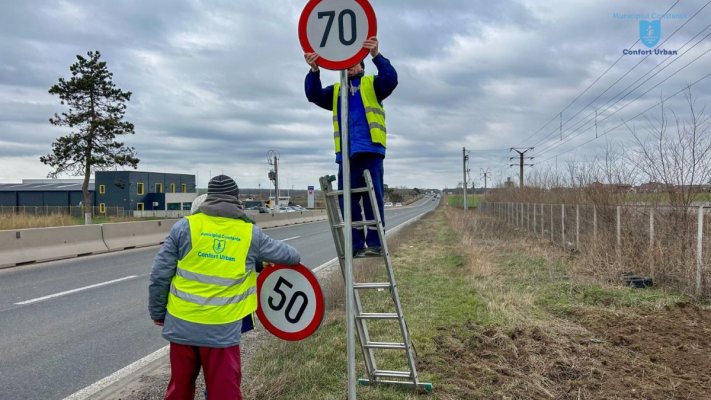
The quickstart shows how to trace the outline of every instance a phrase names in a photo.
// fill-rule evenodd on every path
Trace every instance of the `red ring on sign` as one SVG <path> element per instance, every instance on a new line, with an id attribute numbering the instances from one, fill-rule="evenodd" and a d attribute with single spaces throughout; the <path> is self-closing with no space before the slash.
<path id="1" fill-rule="evenodd" d="M 307 29 L 308 18 L 313 10 L 322 0 L 310 0 L 306 5 L 301 14 L 298 27 L 298 33 L 300 44 L 305 53 L 310 53 L 315 52 L 308 40 Z M 320 56 L 317 60 L 317 64 L 324 68 L 332 70 L 344 70 L 358 63 L 364 59 L 370 51 L 366 48 L 363 48 L 353 56 L 345 60 L 328 60 Z M 360 5 L 366 15 L 368 23 L 368 31 L 366 39 L 377 35 L 377 23 L 375 13 L 368 0 L 352 0 Z"/>
<path id="2" fill-rule="evenodd" d="M 296 341 L 304 339 L 314 333 L 321 324 L 324 314 L 324 305 L 323 294 L 319 283 L 312 271 L 300 263 L 295 265 L 276 265 L 270 266 L 265 269 L 258 275 L 257 282 L 257 315 L 260 321 L 268 331 L 281 339 L 289 341 Z M 309 324 L 309 325 L 300 331 L 294 332 L 286 332 L 273 325 L 268 319 L 262 310 L 261 303 L 261 287 L 268 276 L 280 269 L 292 269 L 298 272 L 309 281 L 314 291 L 316 299 L 316 303 L 314 319 Z"/>

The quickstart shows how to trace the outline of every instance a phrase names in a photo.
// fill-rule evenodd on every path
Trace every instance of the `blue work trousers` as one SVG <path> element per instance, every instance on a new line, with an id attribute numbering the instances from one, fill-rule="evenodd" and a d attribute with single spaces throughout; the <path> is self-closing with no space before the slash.
<path id="1" fill-rule="evenodd" d="M 384 191 L 383 176 L 383 157 L 377 154 L 357 154 L 350 159 L 351 189 L 366 187 L 365 179 L 363 175 L 365 170 L 369 170 L 372 178 L 379 211 L 383 225 L 385 225 L 383 195 Z M 375 220 L 375 218 L 369 196 L 367 192 L 353 193 L 351 197 L 351 213 L 353 221 L 368 220 Z M 376 226 L 361 227 L 352 228 L 353 246 L 353 251 L 355 252 L 366 247 L 380 247 L 381 245 Z M 338 176 L 338 189 L 343 190 L 343 176 L 342 165 L 339 163 Z M 343 197 L 339 195 L 339 201 L 341 213 L 343 216 Z"/>

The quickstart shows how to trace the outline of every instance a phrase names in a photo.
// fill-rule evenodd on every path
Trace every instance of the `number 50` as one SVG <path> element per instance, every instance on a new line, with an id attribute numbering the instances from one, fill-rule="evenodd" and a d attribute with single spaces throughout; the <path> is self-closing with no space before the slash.
<path id="1" fill-rule="evenodd" d="M 293 324 L 298 322 L 301 318 L 308 304 L 308 299 L 305 293 L 301 291 L 296 291 L 291 298 L 284 312 L 284 315 L 287 321 Z M 284 285 L 289 288 L 293 288 L 292 284 L 282 277 L 279 278 L 273 290 L 280 295 L 279 303 L 275 304 L 274 299 L 271 295 L 268 299 L 268 304 L 271 309 L 275 311 L 279 311 L 283 308 L 288 296 L 280 287 Z M 301 298 L 301 304 L 294 317 L 291 316 L 297 298 Z"/>
<path id="2" fill-rule="evenodd" d="M 338 16 L 338 21 L 339 39 L 342 44 L 347 46 L 353 44 L 357 38 L 356 21 L 355 13 L 349 9 L 343 9 Z M 325 17 L 328 17 L 324 34 L 320 43 L 320 47 L 325 47 L 331 30 L 336 13 L 335 11 L 322 11 L 317 14 L 319 20 Z M 350 24 L 351 30 L 349 39 L 345 38 L 344 20 L 346 16 L 350 17 Z"/>

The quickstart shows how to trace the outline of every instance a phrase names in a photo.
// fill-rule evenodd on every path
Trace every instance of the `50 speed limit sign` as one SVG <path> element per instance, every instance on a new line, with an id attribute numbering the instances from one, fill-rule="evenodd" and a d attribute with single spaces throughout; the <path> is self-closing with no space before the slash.
<path id="1" fill-rule="evenodd" d="M 318 65 L 328 69 L 337 70 L 344 70 L 356 64 L 365 58 L 369 50 L 362 46 L 363 42 L 368 38 L 376 35 L 377 29 L 376 18 L 373 9 L 367 0 L 309 0 L 302 12 L 299 22 L 299 39 L 304 52 L 309 53 L 314 52 L 320 55 L 317 61 Z"/>
<path id="2" fill-rule="evenodd" d="M 257 291 L 258 303 L 257 314 L 261 322 L 268 331 L 281 339 L 293 341 L 304 339 L 316 331 L 322 320 L 324 313 L 324 303 L 321 288 L 314 274 L 304 266 L 299 264 L 290 266 L 282 265 L 276 265 L 267 268 L 260 273 L 257 280 Z"/>

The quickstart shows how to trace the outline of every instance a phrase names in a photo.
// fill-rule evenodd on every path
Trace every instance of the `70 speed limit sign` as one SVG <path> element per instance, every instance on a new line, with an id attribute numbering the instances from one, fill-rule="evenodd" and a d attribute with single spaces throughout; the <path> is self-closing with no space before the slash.
<path id="1" fill-rule="evenodd" d="M 365 40 L 376 35 L 377 27 L 375 14 L 372 7 L 367 0 L 309 0 L 302 12 L 299 22 L 299 39 L 304 52 L 309 53 L 315 52 L 320 56 L 317 61 L 318 65 L 328 69 L 337 70 L 344 70 L 356 64 L 365 58 L 369 50 L 361 46 Z"/>
<path id="2" fill-rule="evenodd" d="M 282 265 L 276 265 L 267 268 L 260 273 L 257 280 L 257 289 L 258 303 L 257 314 L 261 322 L 268 331 L 282 339 L 292 341 L 304 339 L 316 331 L 322 320 L 324 313 L 324 303 L 321 288 L 314 274 L 304 266 L 299 264 L 290 266 Z"/>

